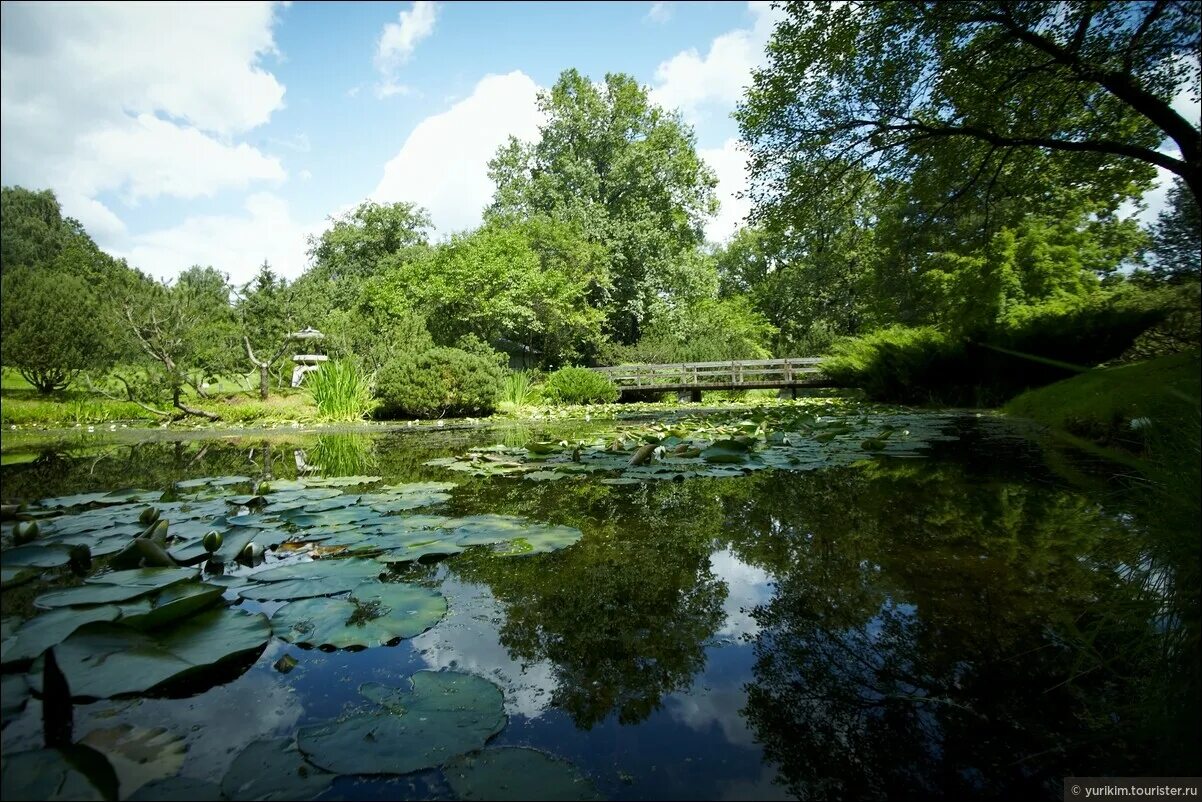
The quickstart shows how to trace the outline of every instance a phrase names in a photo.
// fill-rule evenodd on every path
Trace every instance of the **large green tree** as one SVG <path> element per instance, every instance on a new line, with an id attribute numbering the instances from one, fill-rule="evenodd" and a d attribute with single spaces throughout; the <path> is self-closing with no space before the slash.
<path id="1" fill-rule="evenodd" d="M 1001 194 L 1039 206 L 1044 174 L 1054 170 L 1066 184 L 1100 187 L 1117 202 L 1146 188 L 1157 165 L 1176 173 L 1198 194 L 1199 129 L 1174 110 L 1171 102 L 1184 85 L 1197 97 L 1199 26 L 1196 3 L 1160 1 L 1141 3 L 956 2 L 794 3 L 768 45 L 768 65 L 758 72 L 737 117 L 751 152 L 752 195 L 759 219 L 787 222 L 802 208 L 821 209 L 831 190 L 862 174 L 881 182 L 932 182 L 946 207 L 967 196 L 989 196 L 999 179 L 1009 176 L 1013 191 Z M 1159 149 L 1166 138 L 1180 151 L 1175 157 Z M 1027 179 L 1034 182 L 1028 192 L 1018 190 Z"/>
<path id="2" fill-rule="evenodd" d="M 1202 273 L 1202 220 L 1197 199 L 1179 178 L 1170 187 L 1167 206 L 1159 215 L 1153 231 L 1155 261 L 1152 268 L 1153 275 L 1162 280 L 1178 283 L 1189 280 L 1197 281 Z"/>
<path id="3" fill-rule="evenodd" d="M 678 116 L 651 103 L 646 90 L 627 74 L 609 74 L 598 84 L 573 69 L 563 72 L 551 90 L 539 94 L 539 108 L 547 118 L 537 142 L 523 143 L 511 137 L 490 163 L 490 175 L 497 187 L 487 215 L 490 220 L 503 221 L 545 215 L 578 227 L 589 242 L 602 244 L 610 259 L 611 295 L 604 303 L 611 335 L 623 343 L 636 342 L 657 298 L 676 290 L 682 257 L 704 242 L 703 221 L 717 210 L 715 175 L 697 155 L 693 131 Z"/>
<path id="4" fill-rule="evenodd" d="M 240 288 L 235 304 L 235 314 L 240 322 L 247 357 L 260 374 L 260 397 L 265 400 L 269 394 L 271 368 L 291 347 L 290 335 L 297 330 L 294 318 L 292 295 L 286 279 L 276 274 L 265 260 L 254 278 Z"/>

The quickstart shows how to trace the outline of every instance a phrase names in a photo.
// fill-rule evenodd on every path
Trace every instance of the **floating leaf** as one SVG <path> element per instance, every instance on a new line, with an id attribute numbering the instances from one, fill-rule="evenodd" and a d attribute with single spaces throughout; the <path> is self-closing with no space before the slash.
<path id="1" fill-rule="evenodd" d="M 43 609 L 51 609 L 66 606 L 100 604 L 124 601 L 154 592 L 174 584 L 198 578 L 197 570 L 185 568 L 144 568 L 100 574 L 89 578 L 83 586 L 43 594 L 34 600 L 34 605 Z"/>
<path id="2" fill-rule="evenodd" d="M 3 766 L 0 776 L 0 794 L 6 802 L 21 800 L 115 800 L 118 796 L 118 781 L 112 767 L 101 753 L 87 746 L 75 745 L 59 749 L 45 749 L 4 755 Z"/>
<path id="3" fill-rule="evenodd" d="M 570 763 L 537 750 L 524 747 L 493 747 L 458 757 L 449 762 L 443 770 L 448 782 L 458 798 L 462 800 L 571 800 L 594 800 L 602 798 L 593 784 L 589 781 Z"/>
<path id="4" fill-rule="evenodd" d="M 46 569 L 65 566 L 70 560 L 70 551 L 66 546 L 37 544 L 30 544 L 4 551 L 0 559 L 5 567 L 21 568 L 34 567 Z"/>
<path id="5" fill-rule="evenodd" d="M 0 726 L 6 725 L 14 718 L 22 712 L 29 698 L 30 690 L 24 675 L 20 674 L 4 674 L 0 679 Z"/>
<path id="6" fill-rule="evenodd" d="M 127 798 L 129 802 L 207 802 L 221 798 L 221 790 L 219 786 L 209 781 L 186 777 L 177 776 L 151 782 L 144 785 Z"/>
<path id="7" fill-rule="evenodd" d="M 221 792 L 226 798 L 234 800 L 308 800 L 324 792 L 331 784 L 335 776 L 310 765 L 296 748 L 291 738 L 252 741 L 236 758 L 221 781 Z"/>
<path id="8" fill-rule="evenodd" d="M 146 691 L 258 650 L 268 641 L 271 631 L 266 616 L 220 608 L 194 616 L 167 632 L 145 633 L 117 623 L 98 622 L 84 625 L 53 650 L 74 697 L 103 698 Z"/>
<path id="9" fill-rule="evenodd" d="M 112 604 L 82 609 L 62 608 L 43 613 L 25 622 L 8 638 L 4 640 L 0 652 L 4 664 L 34 659 L 47 649 L 63 641 L 82 625 L 97 621 L 113 621 L 121 615 L 120 609 Z"/>
<path id="10" fill-rule="evenodd" d="M 221 586 L 198 582 L 188 582 L 172 585 L 154 596 L 140 598 L 133 602 L 120 605 L 121 624 L 139 629 L 155 629 L 182 618 L 186 618 L 220 601 L 224 592 Z"/>
<path id="11" fill-rule="evenodd" d="M 386 644 L 398 638 L 411 638 L 432 627 L 447 613 L 447 601 L 438 591 L 414 585 L 371 582 L 360 585 L 347 599 L 312 598 L 288 603 L 272 616 L 273 631 L 280 638 L 297 644 L 336 648 L 367 647 Z"/>
<path id="12" fill-rule="evenodd" d="M 369 683 L 360 688 L 361 693 L 384 706 L 388 711 L 357 715 L 327 724 L 301 728 L 297 737 L 299 749 L 315 764 L 332 772 L 346 774 L 404 774 L 438 766 L 458 755 L 478 749 L 506 725 L 502 693 L 496 685 L 478 676 L 450 671 L 439 672 L 419 671 L 411 677 L 411 691 Z"/>
<path id="13" fill-rule="evenodd" d="M 354 589 L 367 580 L 377 578 L 382 571 L 381 565 L 376 561 L 357 559 L 328 559 L 301 563 L 266 570 L 253 575 L 256 584 L 243 589 L 238 594 L 245 598 L 261 601 L 297 599 L 332 595 Z"/>

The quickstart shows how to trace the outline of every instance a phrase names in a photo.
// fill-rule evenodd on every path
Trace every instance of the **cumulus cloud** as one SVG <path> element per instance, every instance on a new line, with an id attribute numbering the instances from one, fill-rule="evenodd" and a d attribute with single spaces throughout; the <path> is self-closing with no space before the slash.
<path id="1" fill-rule="evenodd" d="M 104 246 L 126 230 L 118 214 L 97 197 L 111 191 L 129 203 L 162 196 L 195 198 L 261 181 L 280 182 L 286 175 L 280 161 L 233 137 L 264 123 L 283 105 L 284 86 L 260 65 L 261 57 L 276 53 L 272 29 L 276 17 L 273 3 L 194 5 L 159 3 L 119 4 L 4 4 L 0 9 L 0 169 L 4 183 L 55 189 L 67 214 L 78 217 Z"/>
<path id="2" fill-rule="evenodd" d="M 712 242 L 722 242 L 729 238 L 742 226 L 750 210 L 750 201 L 737 196 L 748 188 L 749 180 L 746 162 L 746 153 L 739 148 L 737 139 L 731 138 L 725 141 L 721 147 L 699 149 L 699 155 L 715 172 L 719 180 L 717 192 L 721 206 L 718 214 L 706 223 L 706 239 Z"/>
<path id="3" fill-rule="evenodd" d="M 399 151 L 385 166 L 384 174 L 371 197 L 380 202 L 410 201 L 428 209 L 438 230 L 443 234 L 479 225 L 482 210 L 491 200 L 493 188 L 487 174 L 487 163 L 511 134 L 524 140 L 536 139 L 542 118 L 536 104 L 537 84 L 520 70 L 504 75 L 489 75 L 479 81 L 470 95 L 443 112 L 426 118 L 416 126 Z"/>
<path id="4" fill-rule="evenodd" d="M 374 63 L 382 79 L 376 90 L 377 96 L 386 97 L 397 94 L 406 94 L 410 92 L 410 88 L 400 83 L 397 78 L 398 69 L 410 60 L 418 44 L 432 34 L 436 23 L 438 9 L 436 3 L 423 0 L 416 0 L 409 10 L 400 11 L 397 22 L 385 25 L 378 40 Z"/>
<path id="5" fill-rule="evenodd" d="M 124 247 L 113 249 L 116 255 L 125 257 L 132 264 L 160 278 L 170 278 L 193 264 L 211 265 L 229 274 L 234 284 L 250 281 L 265 258 L 276 272 L 291 279 L 298 277 L 307 265 L 307 235 L 320 233 L 326 226 L 322 220 L 306 225 L 294 219 L 285 200 L 273 193 L 253 193 L 246 199 L 241 213 L 190 216 L 177 225 L 127 237 Z"/>
<path id="6" fill-rule="evenodd" d="M 711 110 L 725 115 L 731 111 L 749 84 L 752 70 L 763 62 L 765 47 L 777 22 L 783 14 L 779 9 L 772 9 L 768 2 L 751 2 L 748 7 L 753 20 L 750 27 L 734 29 L 715 38 L 704 56 L 696 49 L 682 51 L 658 66 L 655 72 L 652 99 L 657 103 L 668 108 L 679 108 L 687 118 L 695 123 Z"/>

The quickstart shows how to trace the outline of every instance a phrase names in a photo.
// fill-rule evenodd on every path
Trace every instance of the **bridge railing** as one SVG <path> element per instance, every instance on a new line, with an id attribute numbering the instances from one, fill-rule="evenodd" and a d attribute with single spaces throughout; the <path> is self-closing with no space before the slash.
<path id="1" fill-rule="evenodd" d="M 762 360 L 737 360 L 714 362 L 624 365 L 593 369 L 610 377 L 619 387 L 632 389 L 687 388 L 757 386 L 788 386 L 800 383 L 821 373 L 821 358 L 789 358 Z"/>

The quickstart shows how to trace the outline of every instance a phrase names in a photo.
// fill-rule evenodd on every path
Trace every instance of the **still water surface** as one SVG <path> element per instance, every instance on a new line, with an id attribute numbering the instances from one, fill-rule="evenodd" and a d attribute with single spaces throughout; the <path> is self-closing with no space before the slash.
<path id="1" fill-rule="evenodd" d="M 1157 516 L 1097 465 L 1082 465 L 1027 438 L 1003 420 L 967 415 L 941 419 L 954 440 L 933 443 L 921 459 L 868 455 L 855 465 L 799 472 L 765 470 L 748 476 L 611 485 L 592 475 L 538 483 L 511 477 L 467 478 L 424 463 L 478 446 L 582 436 L 589 427 L 275 437 L 261 436 L 64 448 L 2 468 L 4 502 L 128 487 L 168 489 L 181 480 L 207 476 L 294 477 L 311 465 L 328 475 L 373 474 L 387 482 L 456 481 L 439 515 L 504 514 L 581 529 L 581 540 L 555 553 L 500 558 L 481 546 L 449 558 L 397 569 L 403 579 L 439 589 L 448 601 L 447 617 L 416 638 L 356 652 L 303 649 L 275 638 L 243 674 L 189 697 L 107 700 L 74 707 L 74 734 L 121 724 L 163 728 L 186 745 L 179 775 L 218 782 L 236 757 L 253 740 L 284 737 L 363 707 L 362 682 L 400 685 L 416 671 L 448 669 L 479 675 L 500 686 L 509 723 L 489 744 L 534 747 L 570 762 L 605 796 L 612 799 L 935 798 L 1058 798 L 1065 774 L 1197 774 L 1197 710 L 1183 716 L 1177 703 L 1196 703 L 1196 613 L 1180 607 L 1177 585 L 1192 571 L 1157 552 Z M 397 777 L 339 777 L 321 799 L 455 798 L 440 770 Z M 41 705 L 35 697 L 3 731 L 4 754 L 42 746 Z M 5 591 L 5 616 L 30 614 L 27 598 Z M 282 603 L 240 601 L 241 608 L 273 613 Z M 286 653 L 299 662 L 288 674 L 272 667 Z M 139 778 L 121 777 L 125 797 Z"/>

